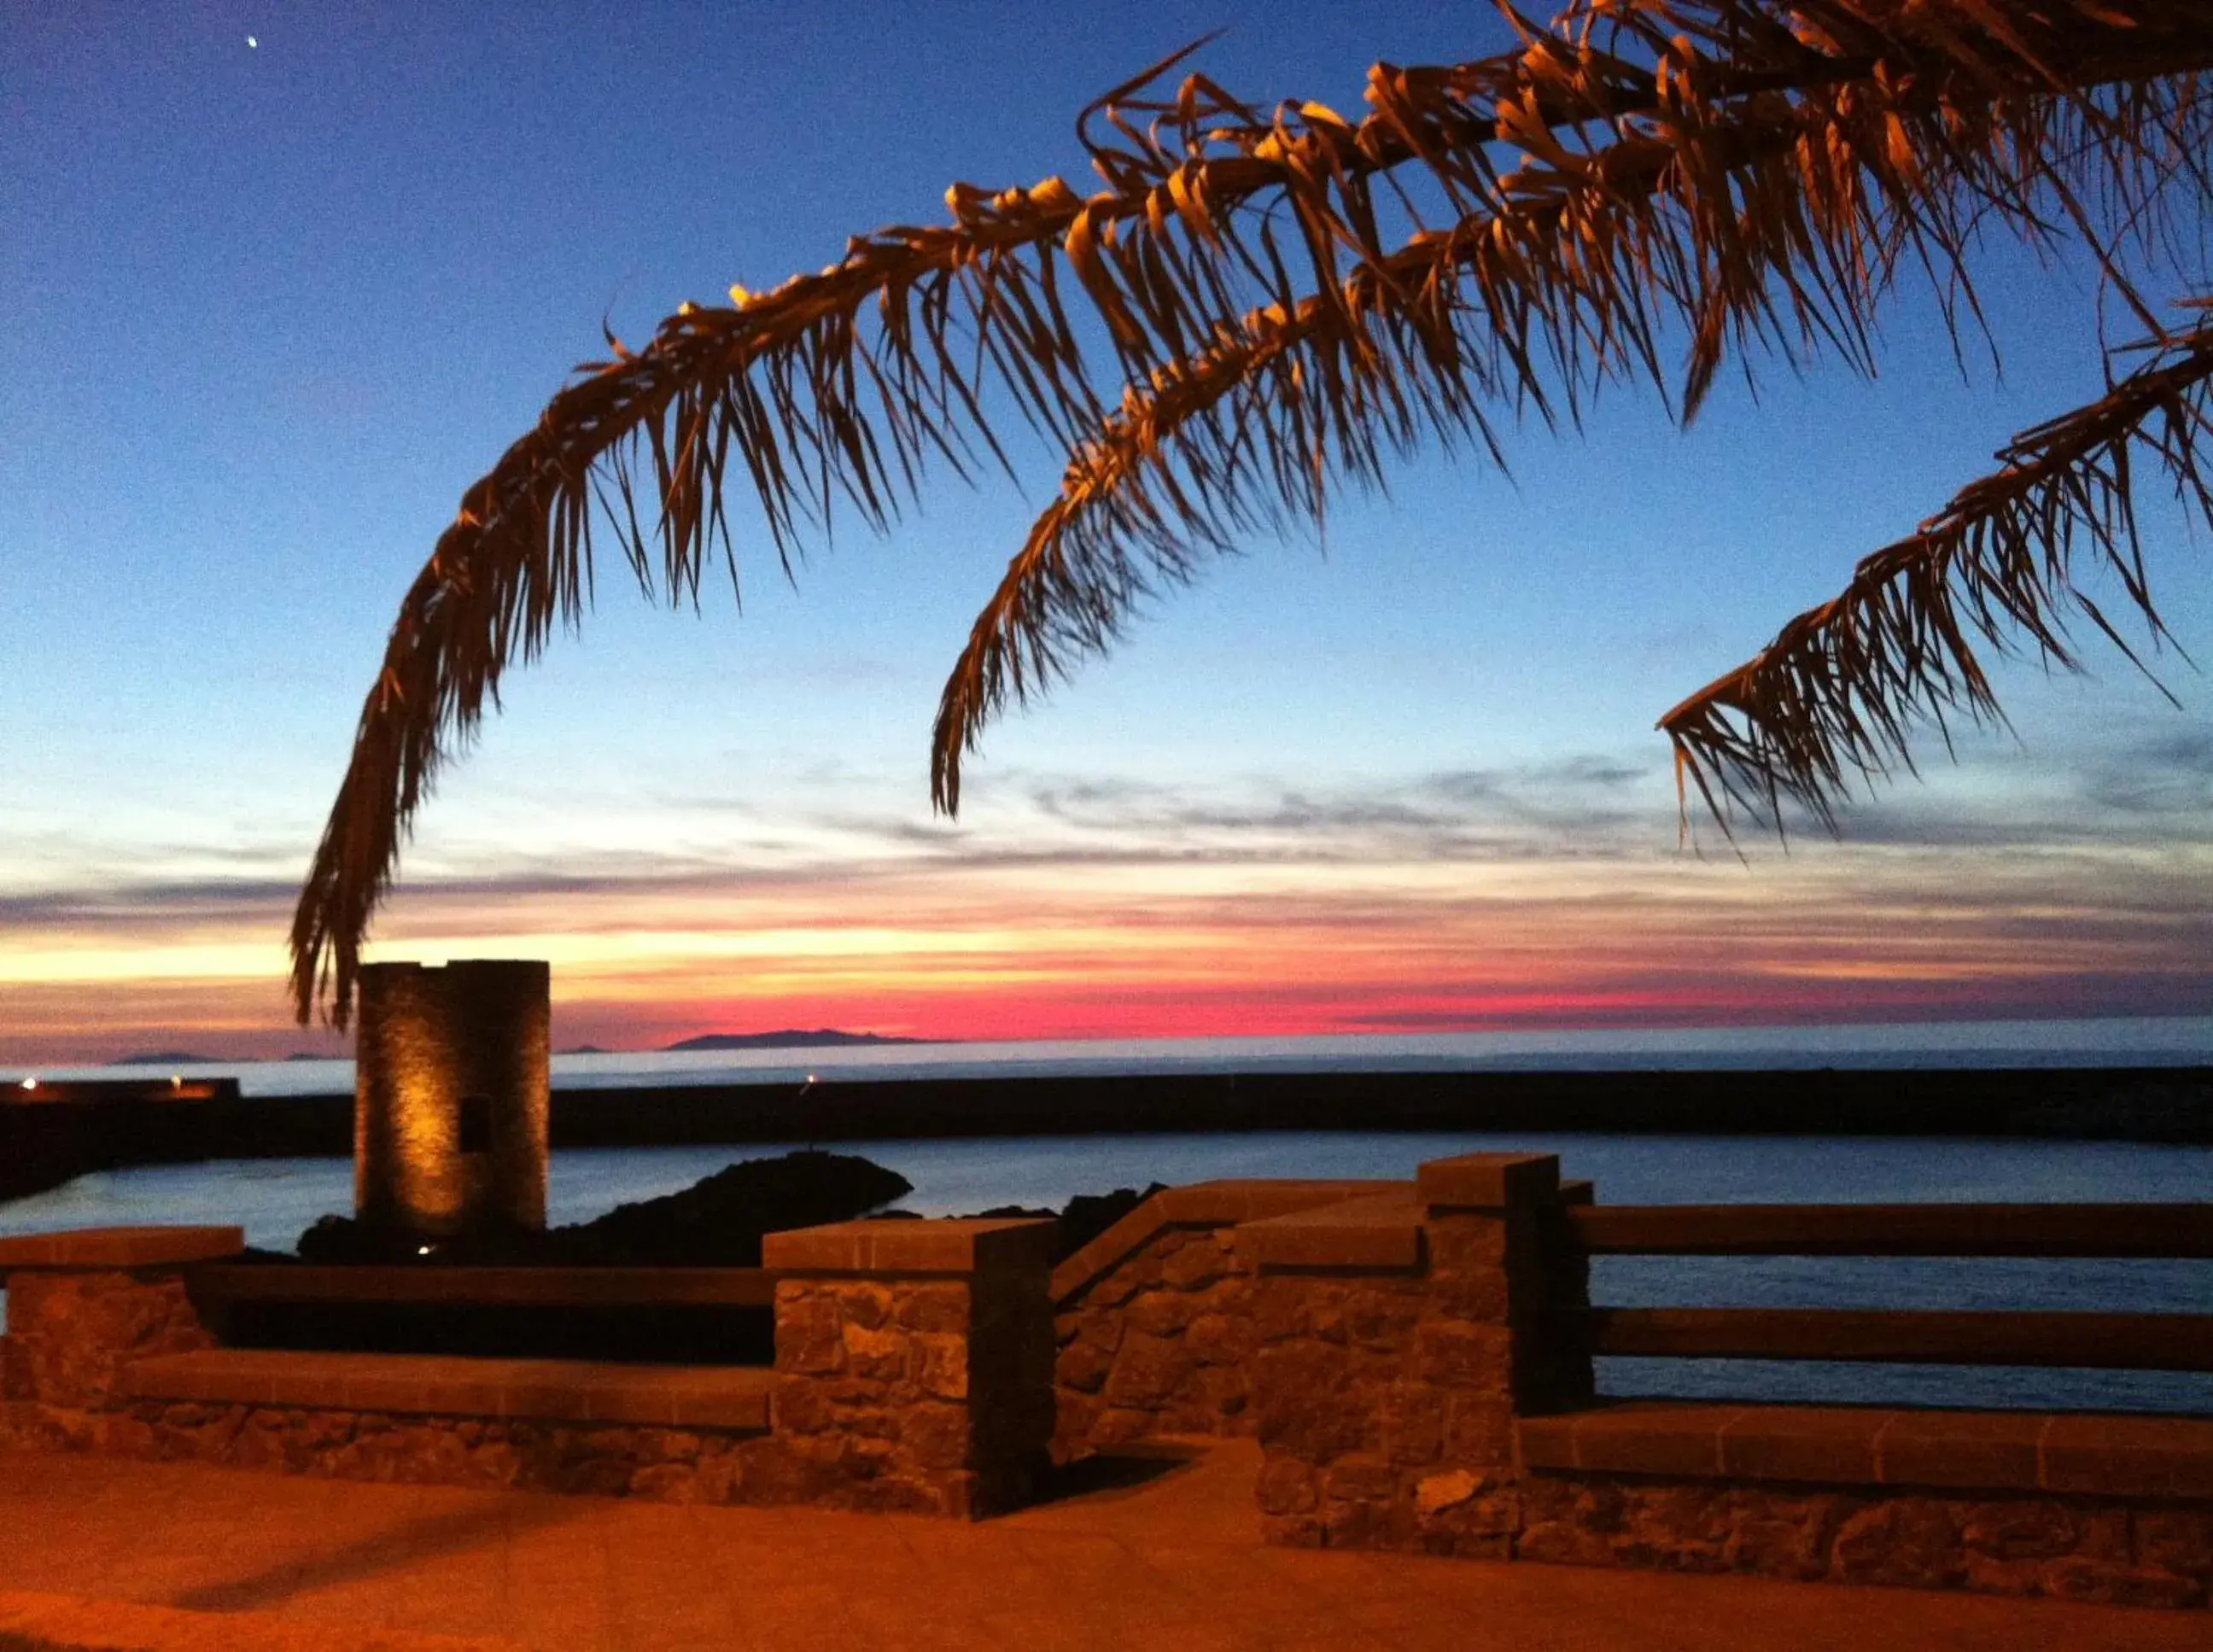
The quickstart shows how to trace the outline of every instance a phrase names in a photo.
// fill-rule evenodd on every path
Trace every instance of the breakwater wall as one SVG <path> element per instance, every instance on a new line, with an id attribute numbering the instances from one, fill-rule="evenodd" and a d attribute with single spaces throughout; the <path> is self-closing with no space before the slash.
<path id="1" fill-rule="evenodd" d="M 849 1141 L 877 1138 L 1296 1130 L 1553 1131 L 1620 1134 L 1870 1134 L 2213 1143 L 2213 1067 L 2144 1068 L 1248 1073 L 933 1079 L 556 1089 L 552 1102 L 552 1148 Z M 353 1096 L 255 1097 L 226 1094 L 206 1099 L 0 1104 L 0 1198 L 21 1197 L 91 1171 L 134 1165 L 241 1158 L 349 1155 L 353 1147 Z"/>

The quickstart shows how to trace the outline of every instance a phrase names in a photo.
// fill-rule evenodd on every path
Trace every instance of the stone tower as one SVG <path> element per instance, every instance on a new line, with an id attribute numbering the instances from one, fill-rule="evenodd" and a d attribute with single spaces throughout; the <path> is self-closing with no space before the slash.
<path id="1" fill-rule="evenodd" d="M 368 964 L 360 971 L 357 1002 L 355 1175 L 357 1216 L 432 1237 L 487 1224 L 544 1228 L 548 1166 L 550 966 L 542 960 L 454 960 L 442 968 L 409 963 Z"/>

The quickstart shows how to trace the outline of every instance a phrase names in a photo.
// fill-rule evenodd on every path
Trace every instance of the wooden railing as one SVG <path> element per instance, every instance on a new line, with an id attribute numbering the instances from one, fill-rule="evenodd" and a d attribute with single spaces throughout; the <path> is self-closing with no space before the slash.
<path id="1" fill-rule="evenodd" d="M 2167 1314 L 1596 1308 L 1562 1315 L 1572 1340 L 1592 1354 L 1668 1357 L 1853 1361 L 1887 1362 L 2213 1371 L 2213 1316 Z"/>
<path id="2" fill-rule="evenodd" d="M 1565 1342 L 1592 1355 L 2213 1371 L 2213 1314 L 2019 1311 L 1890 1311 L 1850 1309 L 1595 1307 L 1558 1313 L 1555 1324 Z M 1906 1205 L 1569 1207 L 1562 1215 L 1569 1242 L 1594 1255 L 2213 1259 L 2213 1204 Z"/>
<path id="3" fill-rule="evenodd" d="M 2196 1259 L 2213 1257 L 2213 1204 L 1930 1204 L 1578 1206 L 1567 1209 L 1564 1218 L 1578 1243 L 1590 1254 L 1878 1256 Z"/>

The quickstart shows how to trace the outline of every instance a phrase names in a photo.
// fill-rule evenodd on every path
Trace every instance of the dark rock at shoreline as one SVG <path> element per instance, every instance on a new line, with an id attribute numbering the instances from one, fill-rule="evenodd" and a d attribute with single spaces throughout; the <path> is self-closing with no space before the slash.
<path id="1" fill-rule="evenodd" d="M 430 1259 L 451 1265 L 564 1265 L 759 1266 L 764 1234 L 856 1218 L 912 1191 L 905 1178 L 863 1158 L 809 1150 L 735 1163 L 676 1193 L 619 1206 L 592 1222 L 539 1232 L 503 1228 L 466 1233 L 436 1243 Z M 419 1259 L 420 1236 L 343 1216 L 326 1216 L 302 1234 L 298 1254 L 306 1263 L 410 1263 Z"/>

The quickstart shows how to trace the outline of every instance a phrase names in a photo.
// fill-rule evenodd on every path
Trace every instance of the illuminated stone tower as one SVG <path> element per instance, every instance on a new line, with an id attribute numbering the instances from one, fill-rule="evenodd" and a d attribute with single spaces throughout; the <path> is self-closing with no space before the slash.
<path id="1" fill-rule="evenodd" d="M 544 961 L 457 960 L 440 968 L 407 963 L 366 965 L 360 972 L 357 1005 L 355 1163 L 357 1216 L 431 1236 L 488 1223 L 544 1228 L 548 1163 L 550 966 Z"/>

